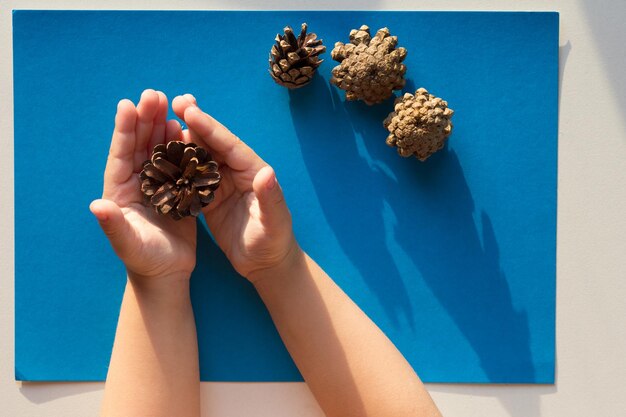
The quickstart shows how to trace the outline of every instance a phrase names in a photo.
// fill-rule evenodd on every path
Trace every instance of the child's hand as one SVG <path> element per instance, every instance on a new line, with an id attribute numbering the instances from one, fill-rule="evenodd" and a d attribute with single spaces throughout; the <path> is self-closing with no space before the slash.
<path id="1" fill-rule="evenodd" d="M 207 224 L 220 247 L 238 272 L 253 282 L 266 275 L 275 273 L 299 257 L 300 251 L 293 234 L 291 216 L 284 200 L 282 190 L 277 182 L 273 169 L 257 155 L 244 143 L 213 118 L 199 109 L 193 95 L 187 94 L 173 99 L 173 108 L 178 117 L 184 120 L 190 130 L 183 131 L 183 140 L 190 141 L 207 148 L 220 166 L 222 181 L 216 193 L 215 200 L 204 209 Z"/>
<path id="2" fill-rule="evenodd" d="M 104 187 L 102 199 L 93 201 L 90 207 L 118 255 L 126 265 L 130 278 L 184 278 L 189 277 L 195 265 L 196 243 L 196 220 L 192 218 L 175 221 L 169 217 L 156 214 L 153 209 L 143 206 L 139 175 L 143 163 L 149 156 L 153 147 L 168 140 L 181 140 L 181 125 L 174 120 L 166 121 L 168 106 L 167 98 L 163 93 L 145 89 L 136 108 L 130 100 L 122 100 L 118 105 L 114 131 L 104 176 Z"/>

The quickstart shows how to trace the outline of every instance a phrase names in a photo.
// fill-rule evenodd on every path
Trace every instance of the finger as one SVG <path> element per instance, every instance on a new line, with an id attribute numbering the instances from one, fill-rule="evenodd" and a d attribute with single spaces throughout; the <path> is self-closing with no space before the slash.
<path id="1" fill-rule="evenodd" d="M 219 156 L 214 153 L 216 152 L 211 151 L 201 138 L 194 132 L 188 129 L 182 130 L 182 141 L 186 143 L 193 143 L 198 144 L 206 148 L 212 156 L 212 158 L 221 164 L 223 161 Z"/>
<path id="2" fill-rule="evenodd" d="M 221 159 L 234 170 L 241 171 L 252 169 L 260 169 L 265 163 L 254 151 L 222 125 L 213 118 L 195 106 L 190 104 L 185 110 L 183 119 L 188 126 L 190 131 L 201 139 L 201 144 L 204 144 L 216 154 L 215 156 Z"/>
<path id="3" fill-rule="evenodd" d="M 184 94 L 184 95 L 176 97 L 173 102 L 173 108 L 178 117 L 185 120 L 185 112 L 191 107 L 198 108 L 196 98 L 190 94 Z M 184 132 L 184 137 L 191 142 L 202 143 L 208 146 L 211 145 L 205 142 L 201 135 L 194 129 L 188 125 L 189 129 Z M 210 118 L 222 127 L 223 130 L 227 131 L 230 136 L 238 140 L 236 137 L 223 126 L 214 119 Z"/>
<path id="4" fill-rule="evenodd" d="M 184 95 L 180 95 L 175 97 L 172 101 L 172 108 L 177 117 L 184 120 L 184 113 L 187 107 L 191 105 L 197 105 L 195 98 L 190 94 L 186 94 Z"/>
<path id="5" fill-rule="evenodd" d="M 136 237 L 135 232 L 128 222 L 119 206 L 110 200 L 99 199 L 93 201 L 89 207 L 91 211 L 97 219 L 103 231 L 109 240 L 113 248 L 120 258 L 125 259 L 132 253 L 132 249 L 136 241 Z"/>
<path id="6" fill-rule="evenodd" d="M 119 102 L 117 108 L 117 113 L 115 119 L 115 125 L 104 175 L 104 189 L 113 188 L 120 184 L 125 183 L 130 178 L 134 171 L 135 130 L 136 125 L 137 113 L 134 105 L 130 100 L 124 99 Z"/>
<path id="7" fill-rule="evenodd" d="M 194 96 L 190 94 L 187 94 L 175 97 L 172 102 L 172 107 L 175 113 L 179 118 L 184 120 L 184 113 L 187 107 L 192 106 L 197 106 L 196 100 Z M 199 137 L 196 132 L 189 129 L 183 129 L 182 132 L 182 140 L 187 143 L 204 144 L 202 138 Z M 214 159 L 216 158 L 215 152 L 211 152 Z M 219 160 L 219 156 L 217 159 Z"/>
<path id="8" fill-rule="evenodd" d="M 182 96 L 190 102 L 197 106 L 197 101 L 195 97 L 191 94 L 187 93 Z"/>
<path id="9" fill-rule="evenodd" d="M 136 173 L 141 170 L 143 162 L 148 158 L 148 152 L 147 147 L 152 134 L 154 124 L 154 120 L 159 108 L 159 95 L 155 90 L 147 89 L 142 94 L 137 107 L 136 141 L 134 163 L 134 169 Z"/>
<path id="10" fill-rule="evenodd" d="M 290 214 L 284 198 L 283 192 L 276 178 L 274 170 L 269 166 L 265 166 L 257 173 L 253 181 L 253 190 L 257 198 L 259 205 L 261 220 L 264 226 L 270 229 L 279 227 L 290 221 Z"/>
<path id="11" fill-rule="evenodd" d="M 154 118 L 154 122 L 150 139 L 147 148 L 148 155 L 150 155 L 155 146 L 160 143 L 164 143 L 167 138 L 166 135 L 166 119 L 168 111 L 168 102 L 167 98 L 163 92 L 157 90 L 158 100 L 157 111 Z"/>
<path id="12" fill-rule="evenodd" d="M 182 131 L 181 124 L 176 120 L 167 120 L 166 126 L 166 130 L 165 134 L 166 142 L 173 141 L 178 141 L 182 140 Z"/>
<path id="13" fill-rule="evenodd" d="M 189 94 L 180 95 L 175 97 L 172 102 L 172 108 L 179 119 L 184 119 L 184 113 L 187 107 L 191 106 L 189 105 L 197 106 L 197 102 L 194 96 Z"/>

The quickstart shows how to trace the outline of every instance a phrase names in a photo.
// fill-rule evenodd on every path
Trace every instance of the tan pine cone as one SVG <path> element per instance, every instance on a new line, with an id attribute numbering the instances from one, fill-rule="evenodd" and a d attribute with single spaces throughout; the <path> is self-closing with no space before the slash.
<path id="1" fill-rule="evenodd" d="M 155 146 L 150 160 L 145 161 L 140 175 L 141 183 L 141 190 L 144 196 L 144 202 L 153 207 L 158 214 L 168 214 L 176 220 L 189 216 L 198 216 L 202 208 L 209 204 L 215 197 L 214 192 L 219 186 L 221 177 L 218 171 L 218 165 L 207 151 L 193 143 L 185 143 L 181 141 L 171 141 L 166 144 L 159 144 Z"/>
<path id="2" fill-rule="evenodd" d="M 398 90 L 404 87 L 405 83 L 404 75 L 407 67 L 401 62 L 405 59 L 407 53 L 406 49 L 401 47 L 396 49 L 397 37 L 391 36 L 388 28 L 379 29 L 374 37 L 370 37 L 370 30 L 368 26 L 362 25 L 359 30 L 351 30 L 350 35 L 350 43 L 337 42 L 331 54 L 331 58 L 341 63 L 332 70 L 331 83 L 346 91 L 346 100 L 362 100 L 369 105 L 379 103 L 392 96 L 394 90 Z"/>
<path id="3" fill-rule="evenodd" d="M 419 88 L 414 95 L 407 93 L 401 98 L 396 99 L 393 112 L 389 114 L 383 123 L 390 133 L 385 142 L 390 146 L 396 146 L 399 154 L 404 157 L 415 155 L 420 161 L 424 161 L 431 155 L 443 147 L 447 138 L 450 134 L 453 126 L 450 120 L 455 111 L 447 107 L 447 102 L 431 94 L 424 88 Z"/>
<path id="4" fill-rule="evenodd" d="M 276 83 L 291 89 L 302 87 L 310 82 L 320 64 L 324 61 L 319 59 L 319 55 L 326 51 L 326 47 L 322 45 L 322 40 L 317 38 L 315 33 L 307 33 L 307 24 L 303 23 L 301 27 L 301 32 L 297 38 L 294 34 L 292 28 L 288 26 L 284 28 L 284 35 L 276 34 L 275 43 L 272 47 L 269 58 L 270 74 Z"/>

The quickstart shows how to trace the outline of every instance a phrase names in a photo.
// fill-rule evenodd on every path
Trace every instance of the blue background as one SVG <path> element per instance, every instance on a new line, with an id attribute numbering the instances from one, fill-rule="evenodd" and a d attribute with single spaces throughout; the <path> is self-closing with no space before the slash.
<path id="1" fill-rule="evenodd" d="M 117 100 L 126 96 L 136 102 L 143 88 L 161 89 L 170 97 L 191 91 L 203 108 L 229 127 L 275 167 L 289 203 L 299 242 L 390 337 L 426 382 L 554 382 L 557 131 L 558 13 L 328 12 L 91 12 L 19 11 L 14 13 L 16 321 L 16 378 L 22 380 L 104 380 L 125 280 L 124 270 L 87 208 L 100 193 Z M 218 381 L 292 381 L 301 379 L 253 287 L 234 272 L 203 226 L 199 232 L 198 264 L 192 279 L 192 296 L 198 328 L 202 379 Z M 422 87 L 447 100 L 454 111 L 454 128 L 447 147 L 422 164 L 414 158 L 403 159 L 384 143 L 387 133 L 381 122 L 392 108 L 392 100 L 376 106 L 344 101 L 343 92 L 328 84 L 334 62 L 329 55 L 335 41 L 347 41 L 349 30 L 366 23 L 374 30 L 386 25 L 408 51 L 406 92 Z M 287 24 L 297 27 L 305 20 L 329 48 L 313 84 L 293 92 L 276 85 L 267 73 L 267 56 L 275 35 Z"/>

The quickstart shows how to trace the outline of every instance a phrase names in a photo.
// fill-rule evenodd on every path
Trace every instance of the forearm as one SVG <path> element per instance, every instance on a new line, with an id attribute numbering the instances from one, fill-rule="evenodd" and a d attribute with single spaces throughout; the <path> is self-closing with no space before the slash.
<path id="1" fill-rule="evenodd" d="M 255 286 L 266 305 L 283 340 L 295 362 L 320 405 L 328 417 L 440 416 L 439 412 L 416 374 L 401 354 L 384 334 L 312 259 L 303 253 L 288 270 L 269 276 L 255 277 Z"/>
<path id="2" fill-rule="evenodd" d="M 102 412 L 103 417 L 171 416 L 196 417 L 200 415 L 198 353 L 195 323 L 189 295 L 189 281 L 186 276 L 173 279 L 164 279 L 157 283 L 135 283 L 129 279 L 124 295 L 105 389 Z"/>

